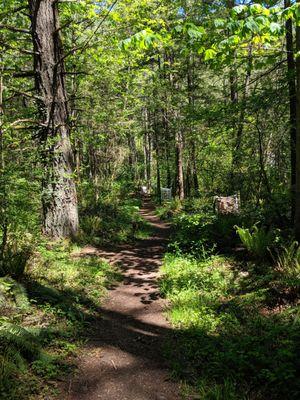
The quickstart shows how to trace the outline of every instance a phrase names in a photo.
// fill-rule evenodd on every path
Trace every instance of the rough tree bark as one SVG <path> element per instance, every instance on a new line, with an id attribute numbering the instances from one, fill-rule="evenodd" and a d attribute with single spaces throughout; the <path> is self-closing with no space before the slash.
<path id="1" fill-rule="evenodd" d="M 58 4 L 57 0 L 28 0 L 31 23 L 31 27 L 34 50 L 34 65 L 36 89 L 40 97 L 39 106 L 41 121 L 41 126 L 39 134 L 44 171 L 42 203 L 43 207 L 43 233 L 54 239 L 75 236 L 78 230 L 78 214 L 76 188 L 73 177 L 73 154 L 70 139 L 68 102 L 65 84 L 64 72 L 64 57 L 60 38 Z"/>

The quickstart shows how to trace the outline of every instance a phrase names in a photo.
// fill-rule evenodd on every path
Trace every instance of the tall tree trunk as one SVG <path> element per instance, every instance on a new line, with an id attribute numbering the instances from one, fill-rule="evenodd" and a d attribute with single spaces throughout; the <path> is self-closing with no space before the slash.
<path id="1" fill-rule="evenodd" d="M 128 160 L 130 169 L 131 178 L 134 182 L 137 178 L 137 151 L 135 139 L 134 135 L 131 133 L 130 132 L 127 136 L 129 152 L 129 156 Z"/>
<path id="2" fill-rule="evenodd" d="M 296 57 L 296 79 L 297 77 L 296 96 L 297 105 L 296 114 L 297 115 L 296 120 L 296 177 L 295 203 L 295 218 L 294 222 L 295 230 L 295 235 L 298 242 L 300 242 L 300 57 Z M 300 52 L 300 26 L 296 26 L 296 53 Z M 300 4 L 300 0 L 297 0 L 297 3 Z"/>
<path id="3" fill-rule="evenodd" d="M 144 160 L 144 179 L 146 183 L 148 179 L 147 168 L 147 163 L 148 159 L 147 150 L 147 136 L 146 132 L 144 132 L 143 137 L 143 142 Z"/>
<path id="4" fill-rule="evenodd" d="M 160 205 L 162 203 L 161 186 L 161 181 L 160 164 L 160 153 L 158 143 L 156 143 L 156 166 L 157 190 L 157 200 Z M 157 138 L 156 139 L 157 141 Z"/>
<path id="5" fill-rule="evenodd" d="M 193 181 L 194 195 L 197 196 L 199 195 L 199 184 L 197 172 L 197 168 L 196 153 L 196 147 L 194 141 L 193 141 L 191 145 L 191 151 L 192 169 L 192 175 Z"/>
<path id="6" fill-rule="evenodd" d="M 76 77 L 76 62 L 72 66 L 72 72 L 70 89 L 69 100 L 69 104 L 71 120 L 71 129 L 76 126 L 77 120 L 78 115 L 76 107 L 76 98 L 78 90 L 78 85 Z M 81 180 L 81 165 L 82 143 L 80 137 L 76 137 L 74 141 L 74 157 L 75 161 L 76 181 L 79 184 Z M 75 33 L 73 30 L 71 38 L 72 42 L 76 40 Z"/>
<path id="7" fill-rule="evenodd" d="M 152 163 L 152 143 L 150 129 L 150 119 L 149 112 L 146 108 L 145 113 L 145 123 L 144 144 L 144 158 L 145 166 L 144 164 L 145 172 L 145 176 L 147 188 L 148 192 L 150 192 L 151 186 Z"/>
<path id="8" fill-rule="evenodd" d="M 230 94 L 231 102 L 233 103 L 237 103 L 238 101 L 237 81 L 237 73 L 236 69 L 235 62 L 233 62 L 230 68 L 229 78 L 230 86 Z M 227 0 L 227 7 L 230 14 L 231 10 L 235 7 L 235 0 Z M 236 57 L 236 51 L 234 51 L 233 56 L 234 61 Z"/>
<path id="9" fill-rule="evenodd" d="M 169 127 L 168 116 L 168 112 L 166 108 L 164 108 L 162 118 L 163 118 L 164 138 L 165 157 L 166 161 L 166 183 L 168 188 L 171 188 L 172 184 L 171 172 L 170 165 L 170 161 L 171 157 L 170 150 L 171 137 Z"/>
<path id="10" fill-rule="evenodd" d="M 181 129 L 182 128 L 178 127 L 176 133 L 175 142 L 176 140 L 176 168 L 177 180 L 176 194 L 179 198 L 180 200 L 184 200 L 185 195 L 184 190 L 184 186 L 183 165 L 183 141 Z"/>
<path id="11" fill-rule="evenodd" d="M 64 59 L 59 32 L 58 2 L 54 0 L 28 0 L 31 22 L 31 26 L 34 49 L 34 64 L 36 88 L 41 99 L 39 106 L 41 118 L 40 138 L 45 172 L 43 182 L 43 193 L 42 197 L 43 211 L 43 231 L 45 235 L 54 238 L 70 237 L 76 235 L 78 230 L 78 213 L 76 189 L 73 176 L 73 154 L 70 139 L 68 120 L 69 120 L 68 102 L 65 84 L 64 67 Z"/>
<path id="12" fill-rule="evenodd" d="M 194 190 L 192 194 L 197 196 L 199 191 L 199 186 L 197 172 L 196 154 L 195 139 L 193 138 L 194 126 L 193 121 L 190 121 L 189 125 L 190 141 L 189 139 L 191 149 L 190 158 L 191 164 L 189 165 L 190 169 L 189 173 L 191 174 L 192 182 L 189 176 L 189 186 L 187 183 L 187 189 L 190 185 L 189 192 L 189 196 L 191 193 L 191 182 Z M 195 107 L 194 86 L 193 62 L 190 56 L 188 59 L 187 72 L 187 83 L 189 108 L 189 112 L 192 117 L 194 114 Z"/>
<path id="13" fill-rule="evenodd" d="M 232 157 L 232 173 L 231 177 L 232 181 L 231 185 L 232 187 L 232 191 L 239 191 L 241 186 L 239 169 L 241 162 L 241 156 L 240 151 L 242 143 L 243 136 L 244 130 L 247 101 L 252 70 L 252 45 L 250 45 L 248 49 L 248 57 L 247 61 L 246 74 L 244 84 L 244 89 L 241 102 L 240 103 L 240 111 L 238 121 L 236 136 Z"/>
<path id="14" fill-rule="evenodd" d="M 291 169 L 291 218 L 293 223 L 295 215 L 295 196 L 296 174 L 296 140 L 297 130 L 296 126 L 297 112 L 296 86 L 295 77 L 295 61 L 294 57 L 293 36 L 293 24 L 291 19 L 286 21 L 286 39 L 287 61 L 287 73 L 289 92 L 290 123 L 290 147 Z M 286 9 L 291 6 L 291 0 L 285 0 L 284 5 Z"/>
<path id="15" fill-rule="evenodd" d="M 97 151 L 94 144 L 89 144 L 88 149 L 88 156 L 89 174 L 91 181 L 92 179 L 95 198 L 96 203 L 99 199 L 99 163 Z M 92 131 L 93 135 L 95 135 L 96 134 Z"/>
<path id="16" fill-rule="evenodd" d="M 191 174 L 191 168 L 190 161 L 188 160 L 186 169 L 185 182 L 184 181 L 185 186 L 184 191 L 186 199 L 187 197 L 188 199 L 191 195 L 191 181 L 192 183 Z"/>

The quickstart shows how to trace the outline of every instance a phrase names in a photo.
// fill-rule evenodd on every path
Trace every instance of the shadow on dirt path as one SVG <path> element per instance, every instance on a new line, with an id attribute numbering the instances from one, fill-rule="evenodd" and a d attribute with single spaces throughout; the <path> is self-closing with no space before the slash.
<path id="1" fill-rule="evenodd" d="M 158 285 L 159 270 L 170 228 L 167 224 L 160 221 L 154 214 L 153 208 L 149 202 L 145 202 L 141 214 L 153 227 L 153 234 L 150 239 L 142 240 L 131 246 L 122 246 L 113 251 L 102 250 L 86 247 L 80 256 L 97 255 L 121 267 L 124 279 L 121 284 L 113 288 L 105 301 L 97 319 L 92 328 L 92 334 L 79 363 L 79 373 L 69 381 L 67 399 L 73 400 L 180 400 L 180 387 L 170 379 L 170 374 L 162 354 L 163 344 L 171 330 L 163 314 L 165 303 L 160 297 Z"/>

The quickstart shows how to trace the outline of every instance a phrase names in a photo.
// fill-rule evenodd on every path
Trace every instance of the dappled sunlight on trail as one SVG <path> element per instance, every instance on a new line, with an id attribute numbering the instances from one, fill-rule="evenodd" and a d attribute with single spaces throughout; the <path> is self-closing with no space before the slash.
<path id="1" fill-rule="evenodd" d="M 85 248 L 78 256 L 85 257 L 96 255 L 107 260 L 121 269 L 123 276 L 123 282 L 119 285 L 110 288 L 110 293 L 99 313 L 99 317 L 93 324 L 89 340 L 80 360 L 78 374 L 68 382 L 68 399 L 73 400 L 92 400 L 96 399 L 115 400 L 179 400 L 180 385 L 170 380 L 170 372 L 167 367 L 163 355 L 163 343 L 172 331 L 163 314 L 166 303 L 160 296 L 158 285 L 159 269 L 169 232 L 169 225 L 161 222 L 154 214 L 152 206 L 146 202 L 144 207 L 141 211 L 141 215 L 154 227 L 153 237 L 138 242 L 134 245 L 126 245 L 113 249 L 98 249 L 90 247 Z"/>

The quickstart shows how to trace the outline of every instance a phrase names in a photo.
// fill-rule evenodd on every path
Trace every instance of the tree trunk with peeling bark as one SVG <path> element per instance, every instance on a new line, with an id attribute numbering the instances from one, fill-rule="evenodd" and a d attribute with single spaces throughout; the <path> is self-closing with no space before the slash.
<path id="1" fill-rule="evenodd" d="M 36 89 L 40 98 L 39 105 L 41 124 L 39 134 L 41 151 L 44 169 L 42 204 L 43 208 L 43 234 L 56 239 L 75 236 L 78 230 L 78 213 L 76 189 L 73 174 L 73 153 L 70 138 L 68 102 L 64 75 L 64 57 L 60 38 L 58 4 L 57 0 L 28 0 L 29 6 L 34 53 L 34 65 Z"/>

